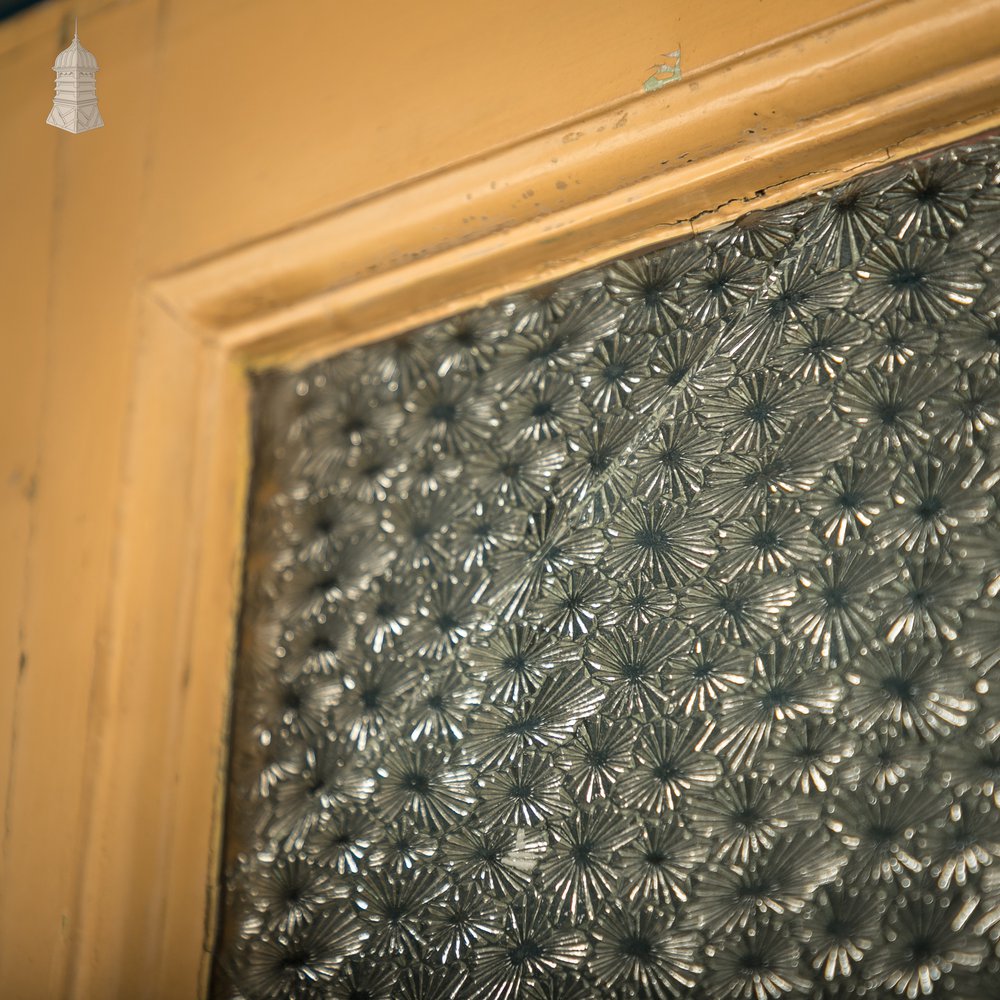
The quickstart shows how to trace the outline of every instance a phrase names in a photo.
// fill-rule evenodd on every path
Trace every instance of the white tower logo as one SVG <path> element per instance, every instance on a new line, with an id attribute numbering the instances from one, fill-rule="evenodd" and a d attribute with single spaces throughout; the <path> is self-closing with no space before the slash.
<path id="1" fill-rule="evenodd" d="M 70 132 L 79 133 L 98 128 L 104 125 L 97 103 L 95 75 L 98 69 L 96 57 L 80 44 L 75 28 L 73 42 L 57 56 L 53 69 L 56 74 L 56 86 L 54 103 L 47 119 L 47 123 Z"/>

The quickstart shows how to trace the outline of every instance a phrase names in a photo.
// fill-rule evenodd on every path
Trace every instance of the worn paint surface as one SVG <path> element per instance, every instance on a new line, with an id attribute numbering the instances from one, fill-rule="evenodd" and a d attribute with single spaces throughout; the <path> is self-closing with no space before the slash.
<path id="1" fill-rule="evenodd" d="M 642 89 L 646 92 L 654 92 L 671 83 L 680 81 L 682 77 L 681 62 L 681 50 L 679 46 L 676 50 L 665 54 L 661 57 L 664 61 L 651 66 L 652 72 L 643 82 Z"/>
<path id="2" fill-rule="evenodd" d="M 637 0 L 628 19 L 602 1 L 439 3 L 430 11 L 397 1 L 374 7 L 250 0 L 54 0 L 0 26 L 0 277 L 4 307 L 0 437 L 0 663 L 0 790 L 4 813 L 0 883 L 0 993 L 16 998 L 189 997 L 200 989 L 222 739 L 246 456 L 244 350 L 273 355 L 382 334 L 498 290 L 499 273 L 535 276 L 605 246 L 605 256 L 658 231 L 624 214 L 608 225 L 601 198 L 625 186 L 637 214 L 649 200 L 613 149 L 596 170 L 593 150 L 644 125 L 617 103 L 638 90 L 636 69 L 650 64 L 650 37 L 683 39 L 685 80 L 663 91 L 674 99 L 735 54 L 757 53 L 762 81 L 798 68 L 774 43 L 782 38 L 821 45 L 857 4 L 850 0 L 730 1 L 725 8 Z M 45 127 L 53 57 L 70 40 L 72 13 L 102 62 L 101 110 L 114 125 L 80 138 Z M 850 142 L 841 130 L 828 162 L 847 162 L 911 135 L 927 144 L 969 110 L 950 71 L 932 82 L 936 110 L 888 135 L 860 114 Z M 927 67 L 957 51 L 975 67 L 994 31 L 985 26 L 958 39 L 930 17 L 934 46 L 907 14 L 913 4 L 863 6 L 893 12 L 876 42 L 905 33 L 915 62 Z M 683 194 L 665 216 L 676 224 L 774 183 L 744 172 L 724 190 L 733 163 L 715 157 L 711 177 L 672 179 Z M 755 161 L 739 143 L 753 115 L 726 116 L 721 106 L 669 154 L 680 167 L 698 160 L 713 136 L 733 143 L 741 162 Z M 801 73 L 785 89 L 765 88 L 759 111 L 781 127 L 753 137 L 755 151 L 793 131 L 810 83 Z M 149 296 L 151 280 L 238 247 L 260 252 L 252 265 L 229 255 L 229 277 L 205 270 L 182 294 Z M 889 93 L 906 65 L 869 63 L 872 90 Z M 521 140 L 536 134 L 555 134 L 561 154 L 544 154 Z M 947 14 L 955 24 L 997 7 L 979 0 Z M 204 321 L 222 301 L 228 317 L 238 304 L 244 326 Z M 471 189 L 454 165 L 479 163 L 481 184 Z M 578 156 L 553 177 L 541 168 L 571 149 Z M 613 108 L 604 132 L 574 122 Z M 336 216 L 336 237 L 307 223 Z M 340 297 L 333 308 L 318 293 L 335 287 Z M 298 244 L 260 242 L 276 232 Z"/>

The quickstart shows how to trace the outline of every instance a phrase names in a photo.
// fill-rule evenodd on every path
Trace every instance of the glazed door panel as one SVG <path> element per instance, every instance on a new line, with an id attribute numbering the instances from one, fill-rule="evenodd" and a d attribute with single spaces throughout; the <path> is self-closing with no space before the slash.
<path id="1" fill-rule="evenodd" d="M 0 905 L 0 984 L 11 997 L 171 997 L 206 994 L 213 948 L 232 667 L 243 574 L 252 380 L 263 368 L 302 366 L 361 342 L 373 342 L 681 235 L 703 230 L 849 175 L 996 126 L 998 5 L 988 0 L 948 8 L 923 0 L 890 3 L 632 4 L 626 14 L 604 3 L 436 5 L 435 9 L 251 2 L 54 0 L 0 26 L 2 255 L 6 404 L 1 491 L 5 537 L 2 713 L 4 813 Z M 105 128 L 76 137 L 44 125 L 52 94 L 51 60 L 71 39 L 73 17 L 102 67 L 96 81 Z M 680 80 L 658 69 L 679 48 Z"/>

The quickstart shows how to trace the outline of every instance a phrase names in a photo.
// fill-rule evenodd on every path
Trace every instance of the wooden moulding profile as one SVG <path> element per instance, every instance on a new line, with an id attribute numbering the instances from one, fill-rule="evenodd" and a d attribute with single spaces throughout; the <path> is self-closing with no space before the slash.
<path id="1" fill-rule="evenodd" d="M 110 664 L 101 694 L 103 735 L 90 789 L 90 826 L 84 852 L 71 996 L 174 998 L 204 996 L 213 944 L 231 676 L 251 449 L 249 417 L 251 374 L 272 365 L 292 366 L 401 331 L 496 297 L 781 202 L 878 165 L 998 126 L 1000 2 L 977 0 L 953 6 L 934 0 L 867 3 L 822 29 L 790 38 L 503 148 L 382 192 L 316 219 L 148 282 L 143 290 L 140 362 L 131 421 L 119 567 L 113 597 Z"/>

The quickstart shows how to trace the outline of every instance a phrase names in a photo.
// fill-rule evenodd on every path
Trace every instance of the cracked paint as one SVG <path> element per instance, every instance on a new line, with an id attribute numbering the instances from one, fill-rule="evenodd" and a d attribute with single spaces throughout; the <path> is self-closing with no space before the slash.
<path id="1" fill-rule="evenodd" d="M 676 50 L 661 55 L 662 62 L 654 64 L 651 68 L 654 72 L 643 82 L 642 89 L 646 92 L 652 92 L 660 89 L 671 83 L 680 81 L 682 76 L 681 67 L 681 50 L 679 46 Z"/>

